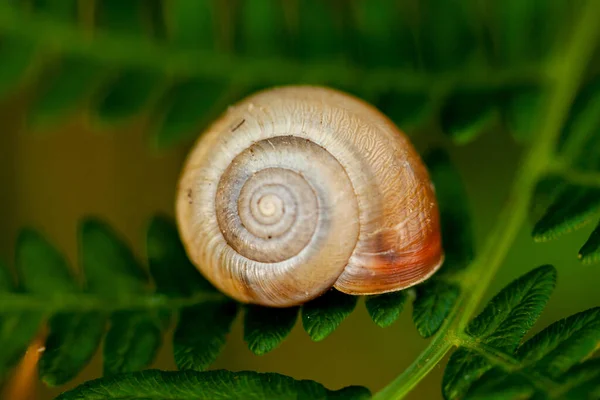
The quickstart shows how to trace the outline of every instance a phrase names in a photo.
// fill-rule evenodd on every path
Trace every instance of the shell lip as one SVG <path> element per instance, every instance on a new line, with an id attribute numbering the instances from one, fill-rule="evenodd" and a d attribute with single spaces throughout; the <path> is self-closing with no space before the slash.
<path id="1" fill-rule="evenodd" d="M 389 293 L 396 292 L 411 288 L 426 281 L 432 277 L 443 266 L 445 259 L 445 255 L 446 254 L 442 253 L 439 260 L 437 264 L 429 270 L 427 274 L 425 274 L 417 280 L 412 281 L 408 284 L 400 286 L 387 289 L 378 290 L 366 292 L 346 291 L 340 289 L 334 284 L 334 288 L 345 294 L 363 296 L 376 295 Z"/>

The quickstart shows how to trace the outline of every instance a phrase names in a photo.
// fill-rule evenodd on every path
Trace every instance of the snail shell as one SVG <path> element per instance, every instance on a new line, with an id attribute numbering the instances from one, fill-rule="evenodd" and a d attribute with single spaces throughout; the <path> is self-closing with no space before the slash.
<path id="1" fill-rule="evenodd" d="M 301 86 L 272 89 L 254 94 L 232 107 L 200 137 L 187 159 L 180 179 L 176 203 L 178 227 L 188 256 L 209 281 L 226 294 L 242 302 L 281 307 L 301 304 L 320 295 L 332 286 L 345 293 L 356 295 L 377 294 L 405 289 L 427 279 L 440 267 L 443 261 L 437 201 L 428 173 L 419 156 L 405 135 L 388 119 L 375 108 L 352 96 L 328 88 Z"/>

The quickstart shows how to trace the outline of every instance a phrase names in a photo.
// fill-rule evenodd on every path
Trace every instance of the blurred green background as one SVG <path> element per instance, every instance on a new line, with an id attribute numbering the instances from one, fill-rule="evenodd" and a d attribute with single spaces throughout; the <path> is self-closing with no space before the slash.
<path id="1" fill-rule="evenodd" d="M 77 266 L 76 226 L 80 218 L 91 214 L 100 216 L 125 237 L 138 256 L 143 259 L 143 234 L 149 217 L 158 211 L 173 215 L 174 194 L 179 171 L 189 148 L 188 144 L 161 151 L 149 148 L 147 139 L 153 128 L 155 110 L 148 110 L 116 128 L 91 124 L 85 112 L 73 113 L 66 121 L 42 132 L 31 133 L 27 125 L 28 109 L 41 90 L 33 80 L 10 91 L 0 105 L 0 258 L 13 260 L 16 234 L 23 226 L 32 226 L 43 232 Z M 429 342 L 420 337 L 411 321 L 411 307 L 407 305 L 402 316 L 392 327 L 381 329 L 371 322 L 363 306 L 359 305 L 356 310 L 331 336 L 319 343 L 311 342 L 299 323 L 281 347 L 262 357 L 253 355 L 242 340 L 241 318 L 237 319 L 224 351 L 212 368 L 279 372 L 300 379 L 314 379 L 333 389 L 357 383 L 378 391 L 407 367 Z M 421 34 L 423 47 L 435 39 L 446 38 L 459 44 L 425 47 L 418 68 L 432 69 L 463 68 L 467 58 L 462 45 L 472 41 L 456 33 L 452 25 L 469 23 L 475 32 L 488 23 L 495 7 L 505 7 L 507 12 L 494 27 L 502 38 L 494 48 L 504 57 L 499 64 L 525 61 L 544 53 L 548 46 L 548 32 L 561 32 L 565 25 L 552 22 L 571 14 L 547 10 L 565 2 L 550 0 L 539 11 L 519 10 L 519 4 L 534 5 L 533 0 L 487 2 L 455 1 L 456 7 L 477 8 L 465 21 L 440 13 L 422 21 L 417 31 L 435 31 L 431 38 Z M 434 124 L 408 131 L 421 154 L 434 145 L 444 145 L 463 177 L 470 198 L 478 246 L 483 242 L 504 202 L 524 147 L 497 124 L 492 124 L 474 140 L 464 144 L 455 144 Z M 535 245 L 529 236 L 532 226 L 525 225 L 488 293 L 488 298 L 513 279 L 538 265 L 550 263 L 556 266 L 559 274 L 557 288 L 534 332 L 554 321 L 600 303 L 598 266 L 583 266 L 575 256 L 593 227 L 589 226 L 558 241 Z M 287 35 L 272 36 L 273 31 L 260 24 L 247 24 L 238 29 L 238 23 L 223 18 L 223 4 L 238 6 L 244 2 L 229 1 L 219 4 L 215 31 L 219 41 L 210 37 L 181 44 L 186 48 L 197 45 L 204 50 L 242 53 L 258 59 L 264 55 L 288 56 Z M 374 13 L 369 19 L 373 24 L 362 34 L 360 58 L 369 53 L 379 56 L 360 63 L 368 71 L 372 64 L 382 63 L 393 68 L 379 78 L 371 75 L 370 85 L 386 86 L 395 67 L 406 63 L 395 61 L 389 46 L 400 52 L 406 50 L 405 43 L 396 42 L 387 27 L 403 28 L 392 17 L 381 23 L 382 29 L 375 29 L 385 14 Z M 313 33 L 298 36 L 303 40 L 293 42 L 300 51 L 302 61 L 312 62 L 312 54 L 323 66 L 325 76 L 329 76 L 327 51 L 336 46 L 329 34 L 337 29 L 322 29 L 347 19 L 339 13 L 333 20 L 305 18 L 300 13 L 301 28 Z M 76 380 L 61 389 L 49 389 L 36 382 L 35 399 L 50 399 L 60 391 L 101 375 L 101 362 L 99 354 Z M 441 378 L 444 365 L 439 365 L 410 395 L 410 399 L 441 399 Z M 267 64 L 256 63 L 253 71 L 238 70 L 239 75 L 251 80 L 253 73 L 263 79 L 273 72 L 278 82 L 285 73 Z M 169 339 L 165 339 L 165 344 L 153 367 L 174 368 Z M 128 30 L 128 19 L 119 20 L 117 11 L 99 24 L 117 31 Z M 317 64 L 311 64 L 313 76 L 302 76 L 302 82 L 323 81 Z M 352 91 L 368 99 L 373 89 L 358 82 Z M 488 37 L 477 36 L 476 43 L 486 48 Z M 235 36 L 242 46 L 231 48 Z M 483 57 L 487 51 L 480 48 L 475 53 Z M 193 125 L 191 138 L 200 133 Z M 444 53 L 439 57 L 427 55 L 437 51 Z M 393 86 L 403 86 L 403 82 L 388 82 Z M 187 105 L 193 109 L 197 96 Z M 206 112 L 201 103 L 197 113 Z M 258 86 L 269 85 L 257 79 Z M 468 59 L 477 65 L 477 57 Z M 290 3 L 304 5 L 302 0 Z M 341 75 L 339 81 L 350 81 Z"/>

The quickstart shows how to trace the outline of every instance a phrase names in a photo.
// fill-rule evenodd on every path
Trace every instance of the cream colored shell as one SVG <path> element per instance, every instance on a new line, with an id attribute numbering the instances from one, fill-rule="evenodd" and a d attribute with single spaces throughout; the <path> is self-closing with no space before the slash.
<path id="1" fill-rule="evenodd" d="M 407 137 L 376 109 L 352 96 L 327 88 L 302 86 L 277 88 L 257 93 L 232 107 L 200 137 L 187 159 L 180 179 L 176 203 L 178 227 L 189 257 L 210 282 L 227 294 L 239 301 L 279 307 L 301 304 L 318 296 L 331 287 L 350 294 L 375 294 L 398 290 L 417 284 L 432 275 L 443 262 L 437 204 L 427 171 Z"/>

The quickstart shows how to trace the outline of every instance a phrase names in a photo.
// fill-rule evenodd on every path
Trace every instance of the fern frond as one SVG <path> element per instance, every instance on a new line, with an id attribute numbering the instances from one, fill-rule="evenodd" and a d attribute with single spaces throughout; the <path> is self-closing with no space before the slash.
<path id="1" fill-rule="evenodd" d="M 364 387 L 354 386 L 346 387 L 337 391 L 330 391 L 317 382 L 306 380 L 296 380 L 280 374 L 251 372 L 233 372 L 221 370 L 204 372 L 188 371 L 173 372 L 169 371 L 148 370 L 140 372 L 115 376 L 91 381 L 59 396 L 55 400 L 70 400 L 149 399 L 212 400 L 217 398 L 247 400 L 280 399 L 349 399 L 364 400 L 370 397 L 370 391 Z"/>
<path id="2" fill-rule="evenodd" d="M 544 308 L 554 288 L 556 272 L 552 266 L 542 266 L 521 277 L 506 287 L 492 299 L 478 317 L 471 322 L 458 342 L 461 346 L 451 357 L 445 370 L 443 390 L 445 399 L 513 399 L 527 399 L 540 397 L 549 398 L 577 398 L 565 395 L 580 385 L 587 385 L 598 373 L 583 362 L 593 354 L 600 343 L 600 309 L 593 308 L 554 323 L 522 344 L 520 342 L 536 321 Z"/>
<path id="3" fill-rule="evenodd" d="M 535 224 L 532 232 L 533 240 L 541 242 L 555 239 L 596 221 L 600 215 L 600 136 L 598 132 L 600 128 L 600 80 L 596 78 L 583 85 L 571 106 L 569 117 L 565 124 L 556 150 L 555 161 L 551 167 L 548 175 L 539 182 L 532 200 L 531 216 Z M 586 263 L 594 263 L 594 232 L 580 252 L 579 258 Z"/>
<path id="4" fill-rule="evenodd" d="M 45 350 L 39 362 L 40 377 L 47 384 L 52 386 L 64 384 L 72 379 L 85 367 L 97 350 L 104 336 L 104 375 L 135 371 L 144 368 L 152 362 L 168 326 L 165 312 L 174 312 L 186 306 L 192 307 L 200 302 L 208 310 L 218 310 L 226 299 L 207 284 L 189 263 L 177 238 L 174 225 L 163 217 L 155 217 L 148 232 L 148 254 L 150 269 L 159 284 L 154 294 L 148 275 L 140 266 L 130 250 L 114 231 L 97 219 L 89 218 L 80 223 L 81 258 L 82 277 L 74 276 L 64 257 L 39 233 L 31 229 L 24 229 L 19 236 L 16 248 L 16 267 L 20 289 L 16 292 L 10 284 L 9 275 L 3 275 L 1 289 L 0 331 L 5 349 L 0 364 L 0 370 L 6 372 L 23 354 L 27 345 L 44 321 L 48 319 L 48 334 L 45 340 Z M 184 278 L 183 282 L 176 282 L 194 290 L 166 290 L 169 280 L 164 279 L 167 272 L 172 277 Z M 205 334 L 213 342 L 226 333 L 215 330 Z M 208 347 L 202 351 L 210 352 Z"/>
<path id="5" fill-rule="evenodd" d="M 0 67 L 0 90 L 27 80 L 38 88 L 39 97 L 33 100 L 29 115 L 30 126 L 40 131 L 50 124 L 59 123 L 75 112 L 84 111 L 105 126 L 126 121 L 137 115 L 151 115 L 151 145 L 163 148 L 189 142 L 214 118 L 231 104 L 256 88 L 286 84 L 315 84 L 326 85 L 358 94 L 379 106 L 405 129 L 413 129 L 433 119 L 440 119 L 442 128 L 461 143 L 472 140 L 502 115 L 518 131 L 535 112 L 535 98 L 549 77 L 540 51 L 524 50 L 539 44 L 520 38 L 518 48 L 494 56 L 488 38 L 496 35 L 498 49 L 511 41 L 499 36 L 505 24 L 512 24 L 512 17 L 535 18 L 540 9 L 503 6 L 497 32 L 489 30 L 492 25 L 478 26 L 478 10 L 467 7 L 448 7 L 445 1 L 429 0 L 416 10 L 409 5 L 386 1 L 359 1 L 353 2 L 315 1 L 287 2 L 273 0 L 250 6 L 248 2 L 200 2 L 189 0 L 119 2 L 115 1 L 79 2 L 68 0 L 59 6 L 49 2 L 35 2 L 29 10 L 18 3 L 0 3 L 0 55 L 4 61 Z M 550 43 L 544 43 L 544 54 L 552 50 Z M 546 32 L 544 38 L 555 37 L 555 33 Z M 436 23 L 441 15 L 446 24 Z"/>

